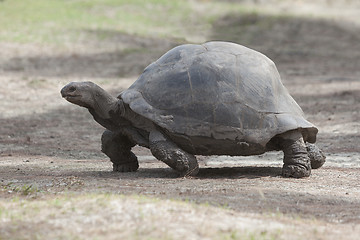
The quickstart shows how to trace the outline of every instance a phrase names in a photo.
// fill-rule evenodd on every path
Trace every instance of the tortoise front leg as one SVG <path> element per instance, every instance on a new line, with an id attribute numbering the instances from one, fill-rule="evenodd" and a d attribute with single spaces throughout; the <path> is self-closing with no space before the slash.
<path id="1" fill-rule="evenodd" d="M 282 175 L 285 177 L 290 177 L 299 178 L 306 177 L 310 176 L 311 172 L 310 158 L 309 158 L 305 143 L 304 142 L 303 137 L 300 131 L 296 130 L 290 131 L 279 135 L 280 145 L 284 153 L 284 157 L 283 161 L 284 163 L 282 171 Z"/>
<path id="2" fill-rule="evenodd" d="M 167 137 L 158 131 L 155 130 L 150 133 L 149 137 L 150 149 L 152 153 L 158 160 L 162 161 L 172 168 L 177 171 L 183 176 L 194 176 L 198 173 L 199 169 L 198 163 L 194 155 L 188 153 L 180 148 L 173 142 Z"/>
<path id="3" fill-rule="evenodd" d="M 125 172 L 129 172 L 136 171 L 139 166 L 137 158 L 131 150 L 131 148 L 136 145 L 130 141 L 128 137 L 120 133 L 107 130 L 105 130 L 102 136 L 101 140 L 102 144 L 101 147 L 102 152 L 106 154 L 110 159 L 113 164 L 113 171 Z"/>

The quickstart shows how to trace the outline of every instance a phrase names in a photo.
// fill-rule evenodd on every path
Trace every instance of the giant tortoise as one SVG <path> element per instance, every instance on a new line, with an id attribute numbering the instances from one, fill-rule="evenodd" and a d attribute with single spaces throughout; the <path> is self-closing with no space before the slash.
<path id="1" fill-rule="evenodd" d="M 284 154 L 282 175 L 286 177 L 306 177 L 310 175 L 311 169 L 321 167 L 326 158 L 315 144 L 318 129 L 304 118 L 304 113 L 283 85 L 275 65 L 268 57 L 256 51 L 234 43 L 224 42 L 208 42 L 200 45 L 188 44 L 175 47 L 147 67 L 139 78 L 116 98 L 92 82 L 71 82 L 61 90 L 62 96 L 68 101 L 88 109 L 96 121 L 106 129 L 102 136 L 102 151 L 109 157 L 113 164 L 113 170 L 123 172 L 138 170 L 138 160 L 130 149 L 136 145 L 149 148 L 154 156 L 176 170 L 183 176 L 197 175 L 199 168 L 195 155 L 221 155 L 240 156 L 257 155 L 274 150 L 282 150 Z"/>

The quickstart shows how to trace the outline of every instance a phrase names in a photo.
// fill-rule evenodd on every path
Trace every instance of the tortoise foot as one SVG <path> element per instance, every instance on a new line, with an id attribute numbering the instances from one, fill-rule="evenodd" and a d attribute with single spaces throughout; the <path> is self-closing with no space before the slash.
<path id="1" fill-rule="evenodd" d="M 315 144 L 307 143 L 306 142 L 306 147 L 311 164 L 311 168 L 314 169 L 320 168 L 325 162 L 326 161 L 326 157 L 323 153 Z"/>
<path id="2" fill-rule="evenodd" d="M 199 168 L 198 163 L 195 156 L 187 152 L 180 148 L 166 136 L 160 132 L 155 130 L 150 133 L 149 138 L 150 145 L 150 149 L 153 155 L 159 160 L 163 162 L 178 172 L 179 172 L 181 177 L 195 176 L 199 172 Z"/>
<path id="3" fill-rule="evenodd" d="M 190 162 L 186 165 L 188 166 L 186 170 L 180 171 L 180 176 L 182 177 L 186 177 L 184 178 L 189 177 L 196 176 L 198 174 L 199 170 L 198 162 L 196 161 L 188 161 Z"/>
<path id="4" fill-rule="evenodd" d="M 131 161 L 133 162 L 125 163 L 113 163 L 113 171 L 120 172 L 134 172 L 138 170 L 139 166 L 138 161 Z"/>
<path id="5" fill-rule="evenodd" d="M 282 171 L 282 176 L 285 177 L 301 178 L 305 177 L 309 177 L 311 173 L 311 169 L 306 167 L 302 165 L 284 165 Z"/>

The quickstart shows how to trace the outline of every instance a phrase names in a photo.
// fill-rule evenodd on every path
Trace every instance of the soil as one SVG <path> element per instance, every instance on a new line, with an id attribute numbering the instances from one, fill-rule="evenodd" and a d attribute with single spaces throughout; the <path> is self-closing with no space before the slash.
<path id="1" fill-rule="evenodd" d="M 36 186 L 39 191 L 50 194 L 60 194 L 65 192 L 84 193 L 107 193 L 131 195 L 137 194 L 166 199 L 174 199 L 225 207 L 231 210 L 233 214 L 243 214 L 250 218 L 257 218 L 272 223 L 278 222 L 290 226 L 297 217 L 305 220 L 297 229 L 300 235 L 313 236 L 306 229 L 306 222 L 316 220 L 316 226 L 322 234 L 316 235 L 317 239 L 356 239 L 360 234 L 360 70 L 360 29 L 356 24 L 336 21 L 276 18 L 257 15 L 250 15 L 241 18 L 234 16 L 225 16 L 215 24 L 208 39 L 220 39 L 223 32 L 246 31 L 240 38 L 238 33 L 223 35 L 225 39 L 238 42 L 261 51 L 273 59 L 278 67 L 284 84 L 305 112 L 308 120 L 319 127 L 317 144 L 327 154 L 327 161 L 323 167 L 312 171 L 310 178 L 298 179 L 281 178 L 282 153 L 268 153 L 260 156 L 240 157 L 198 157 L 201 169 L 197 177 L 183 179 L 165 165 L 153 158 L 147 149 L 135 147 L 134 151 L 140 162 L 140 168 L 137 172 L 125 173 L 112 172 L 111 162 L 100 151 L 100 137 L 104 129 L 92 120 L 88 112 L 68 103 L 62 99 L 59 92 L 62 86 L 71 81 L 94 81 L 115 95 L 132 84 L 143 68 L 179 42 L 172 40 L 142 38 L 118 33 L 108 40 L 107 47 L 101 47 L 91 42 L 78 46 L 70 46 L 59 48 L 30 44 L 0 43 L 0 186 Z M 271 22 L 266 31 L 251 27 L 250 23 Z M 10 191 L 0 191 L 0 198 L 9 199 L 18 193 Z M 266 213 L 281 214 L 281 219 L 267 219 Z"/>

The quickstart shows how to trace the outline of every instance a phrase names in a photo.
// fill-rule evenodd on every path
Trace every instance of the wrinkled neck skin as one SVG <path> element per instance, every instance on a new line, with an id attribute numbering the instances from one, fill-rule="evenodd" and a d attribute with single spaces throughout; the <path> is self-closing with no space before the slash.
<path id="1" fill-rule="evenodd" d="M 104 90 L 99 87 L 92 97 L 93 97 L 93 105 L 89 108 L 92 108 L 95 113 L 100 117 L 104 119 L 109 119 L 110 117 L 111 112 L 115 112 L 119 108 L 118 103 L 118 99 L 112 96 Z"/>
<path id="2" fill-rule="evenodd" d="M 132 111 L 128 105 L 124 103 L 122 99 L 116 98 L 112 96 L 104 90 L 100 88 L 93 94 L 93 102 L 89 108 L 88 106 L 89 111 L 94 118 L 94 120 L 107 129 L 114 132 L 123 131 L 126 129 L 132 129 L 136 131 L 145 132 L 150 132 L 154 127 L 153 123 L 147 119 L 139 115 Z M 131 135 L 135 135 L 135 132 L 132 132 Z"/>
<path id="3" fill-rule="evenodd" d="M 123 117 L 125 113 L 125 109 L 123 103 L 123 101 L 119 99 L 112 96 L 103 89 L 99 88 L 93 95 L 93 102 L 92 106 L 88 107 L 89 112 L 91 113 L 95 120 L 97 122 L 104 127 L 112 131 L 117 130 L 119 126 L 123 125 L 127 125 L 130 123 Z"/>

